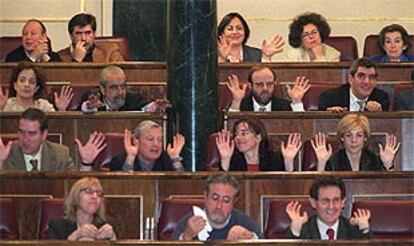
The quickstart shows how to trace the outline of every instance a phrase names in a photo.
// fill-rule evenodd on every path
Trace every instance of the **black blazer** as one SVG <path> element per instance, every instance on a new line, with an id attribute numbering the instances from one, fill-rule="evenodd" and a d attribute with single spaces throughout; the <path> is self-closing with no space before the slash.
<path id="1" fill-rule="evenodd" d="M 152 171 L 173 171 L 175 170 L 172 164 L 172 161 L 168 155 L 165 151 L 162 151 L 160 156 L 155 162 Z M 123 170 L 123 166 L 125 162 L 126 156 L 126 152 L 124 152 L 112 158 L 109 166 L 111 171 L 121 171 Z M 142 171 L 140 166 L 140 162 L 138 158 L 135 158 L 134 165 L 134 171 Z"/>
<path id="2" fill-rule="evenodd" d="M 262 58 L 262 52 L 260 49 L 246 45 L 243 45 L 243 62 L 261 62 Z"/>
<path id="3" fill-rule="evenodd" d="M 24 47 L 23 46 L 19 46 L 19 47 L 12 51 L 8 54 L 7 55 L 5 59 L 5 62 L 14 62 L 27 61 L 31 61 L 24 51 Z M 49 62 L 61 62 L 62 60 L 59 55 L 55 52 L 51 51 L 50 50 L 48 54 L 50 58 Z"/>
<path id="4" fill-rule="evenodd" d="M 149 103 L 147 102 L 139 92 L 128 92 L 127 91 L 124 105 L 119 109 L 117 110 L 120 111 L 141 111 L 144 106 Z M 94 89 L 84 93 L 81 98 L 81 102 L 78 107 L 78 110 L 81 110 L 81 107 L 84 102 L 88 100 L 90 94 L 94 93 L 99 95 L 101 101 L 103 102 L 103 96 L 99 89 L 99 86 Z M 98 107 L 98 111 L 107 111 L 106 106 L 104 106 L 99 108 Z"/>
<path id="5" fill-rule="evenodd" d="M 368 239 L 372 237 L 372 233 L 371 229 L 368 233 L 363 233 L 359 230 L 358 226 L 354 226 L 350 224 L 349 219 L 341 216 L 340 215 L 337 235 L 337 239 Z M 313 214 L 309 219 L 302 227 L 299 237 L 296 237 L 291 231 L 289 226 L 287 232 L 287 238 L 292 239 L 321 239 L 321 238 L 317 224 L 317 216 Z"/>
<path id="6" fill-rule="evenodd" d="M 336 88 L 330 89 L 320 94 L 319 99 L 318 110 L 324 111 L 329 107 L 338 106 L 343 107 L 347 107 L 349 111 L 350 92 L 349 94 L 350 84 L 348 83 Z M 376 101 L 382 105 L 382 111 L 388 111 L 389 107 L 389 98 L 387 93 L 375 87 L 373 91 L 368 98 L 368 100 Z"/>
<path id="7" fill-rule="evenodd" d="M 350 162 L 346 154 L 346 149 L 341 149 L 334 154 L 333 154 L 327 162 L 325 167 L 325 171 L 352 171 L 352 166 L 351 168 Z M 364 148 L 361 153 L 360 166 L 360 171 L 380 171 L 385 170 L 384 166 L 379 156 L 369 150 Z"/>
<path id="8" fill-rule="evenodd" d="M 269 150 L 264 154 L 259 157 L 259 170 L 262 171 L 285 171 L 284 159 L 281 153 L 272 151 Z M 247 163 L 243 153 L 235 149 L 230 161 L 229 171 L 247 171 Z M 220 170 L 223 170 L 221 164 L 220 166 Z"/>
<path id="9" fill-rule="evenodd" d="M 49 222 L 48 227 L 47 233 L 48 239 L 63 240 L 67 240 L 68 237 L 77 229 L 77 225 L 76 221 L 74 221 L 67 219 L 54 219 Z M 109 218 L 107 219 L 109 220 L 100 223 L 96 222 L 92 223 L 99 229 L 102 226 L 108 223 L 112 226 L 115 234 L 117 235 L 117 232 L 115 223 L 113 219 Z"/>
<path id="10" fill-rule="evenodd" d="M 272 105 L 271 104 L 272 111 L 292 111 L 291 104 L 290 106 L 290 101 L 287 100 L 282 98 L 279 98 L 273 95 L 271 99 Z M 254 107 L 253 106 L 253 94 L 251 91 L 249 94 L 244 97 L 241 103 L 240 107 L 240 111 L 253 111 Z"/>

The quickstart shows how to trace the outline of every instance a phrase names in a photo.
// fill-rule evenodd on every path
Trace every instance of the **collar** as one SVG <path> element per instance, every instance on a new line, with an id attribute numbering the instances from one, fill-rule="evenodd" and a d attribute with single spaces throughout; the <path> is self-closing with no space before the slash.
<path id="1" fill-rule="evenodd" d="M 334 235 L 334 239 L 337 239 L 339 223 L 339 217 L 338 219 L 334 224 L 333 226 L 329 226 L 327 225 L 318 218 L 317 219 L 317 224 L 320 235 L 322 240 L 328 240 L 328 235 L 326 234 L 326 230 L 330 228 L 334 230 L 335 234 Z"/>
<path id="2" fill-rule="evenodd" d="M 39 160 L 38 161 L 38 170 L 41 170 L 42 163 L 41 159 L 42 155 L 41 155 L 43 147 L 43 143 L 40 147 L 38 152 L 34 155 L 23 154 L 24 159 L 27 172 L 32 170 L 32 165 L 30 164 L 30 160 L 35 159 Z"/>
<path id="3" fill-rule="evenodd" d="M 272 110 L 272 100 L 270 100 L 268 104 L 264 105 L 259 104 L 255 99 L 253 95 L 252 97 L 253 103 L 253 110 L 254 112 L 258 112 L 260 111 L 259 109 L 264 106 L 265 108 L 265 112 L 271 112 Z"/>
<path id="4" fill-rule="evenodd" d="M 234 63 L 243 62 L 243 44 L 241 47 L 239 59 L 238 60 L 234 60 L 233 62 L 231 55 L 230 55 L 226 58 L 226 62 L 227 61 L 231 63 Z"/>
<path id="5" fill-rule="evenodd" d="M 358 103 L 360 101 L 364 101 L 364 107 L 365 107 L 367 100 L 368 102 L 368 97 L 367 97 L 362 100 L 358 99 L 353 93 L 351 87 L 349 89 L 350 100 L 349 104 L 350 106 L 349 111 L 354 112 L 359 111 L 360 107 Z"/>
<path id="6" fill-rule="evenodd" d="M 30 60 L 32 62 L 36 62 L 37 60 L 37 58 L 33 58 L 27 51 L 26 48 L 25 50 L 23 46 L 24 51 L 26 55 Z"/>

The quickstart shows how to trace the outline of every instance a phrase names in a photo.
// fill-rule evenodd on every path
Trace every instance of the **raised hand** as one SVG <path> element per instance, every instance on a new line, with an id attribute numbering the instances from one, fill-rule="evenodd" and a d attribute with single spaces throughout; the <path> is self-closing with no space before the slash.
<path id="1" fill-rule="evenodd" d="M 292 88 L 288 85 L 286 85 L 288 95 L 294 104 L 295 103 L 302 103 L 302 99 L 305 93 L 309 90 L 311 86 L 309 83 L 309 79 L 303 76 L 298 76 L 296 79 L 295 84 Z"/>
<path id="2" fill-rule="evenodd" d="M 291 222 L 290 228 L 293 233 L 299 235 L 301 231 L 303 224 L 305 224 L 308 220 L 308 216 L 307 212 L 305 212 L 301 213 L 301 209 L 302 205 L 298 202 L 296 201 L 292 201 L 287 204 L 286 210 L 285 210 Z"/>
<path id="3" fill-rule="evenodd" d="M 228 171 L 230 166 L 230 161 L 232 154 L 233 156 L 234 148 L 234 141 L 231 136 L 231 133 L 228 131 L 223 129 L 221 132 L 218 132 L 218 137 L 215 139 L 216 143 L 221 159 L 221 164 L 222 168 L 226 171 Z"/>
<path id="4" fill-rule="evenodd" d="M 353 217 L 350 219 L 350 223 L 353 225 L 358 225 L 359 229 L 362 230 L 369 229 L 369 220 L 371 216 L 371 214 L 369 210 L 367 209 L 356 209 L 358 210 L 353 213 Z"/>
<path id="5" fill-rule="evenodd" d="M 380 143 L 379 146 L 380 154 L 380 158 L 384 165 L 387 170 L 392 169 L 393 165 L 393 162 L 395 155 L 398 151 L 401 144 L 401 142 L 398 142 L 396 136 L 392 134 L 391 135 L 387 134 L 386 135 L 386 142 L 384 148 Z"/>
<path id="6" fill-rule="evenodd" d="M 228 56 L 230 55 L 231 51 L 231 44 L 226 41 L 223 35 L 220 35 L 218 39 L 218 54 L 219 62 L 225 62 Z"/>
<path id="7" fill-rule="evenodd" d="M 113 241 L 116 240 L 116 236 L 114 232 L 113 227 L 108 223 L 104 224 L 106 225 L 101 226 L 98 230 L 96 234 L 96 239 L 100 240 L 104 239 L 108 239 Z"/>
<path id="8" fill-rule="evenodd" d="M 7 102 L 9 93 L 8 89 L 5 89 L 5 91 L 3 94 L 3 90 L 0 86 L 0 110 L 2 110 L 5 106 Z"/>
<path id="9" fill-rule="evenodd" d="M 263 60 L 268 61 L 270 61 L 272 56 L 283 51 L 284 41 L 282 36 L 280 35 L 276 35 L 270 40 L 270 42 L 265 41 L 267 40 L 263 40 L 262 45 L 262 54 Z"/>
<path id="10" fill-rule="evenodd" d="M 284 142 L 281 142 L 281 151 L 284 159 L 285 169 L 287 171 L 293 171 L 294 169 L 293 163 L 294 159 L 302 145 L 301 137 L 301 133 L 290 133 L 288 139 L 286 146 Z"/>
<path id="11" fill-rule="evenodd" d="M 91 164 L 96 158 L 99 154 L 107 145 L 105 142 L 106 139 L 104 134 L 101 132 L 94 131 L 90 136 L 88 140 L 85 145 L 81 145 L 83 144 L 78 140 L 80 139 L 75 139 L 76 144 L 77 144 L 82 161 L 82 163 L 87 164 Z"/>
<path id="12" fill-rule="evenodd" d="M 86 45 L 87 45 L 86 41 L 80 41 L 76 43 L 75 47 L 73 47 L 72 43 L 70 46 L 70 50 L 72 58 L 76 61 L 78 62 L 82 62 L 87 53 L 87 49 Z"/>
<path id="13" fill-rule="evenodd" d="M 192 217 L 188 219 L 187 224 L 184 231 L 183 232 L 183 239 L 186 240 L 191 240 L 198 235 L 198 233 L 202 230 L 203 230 L 206 225 L 206 220 L 201 216 L 192 216 Z"/>
<path id="14" fill-rule="evenodd" d="M 232 99 L 231 108 L 234 109 L 239 110 L 240 108 L 241 101 L 242 101 L 246 93 L 247 88 L 247 84 L 245 83 L 240 83 L 238 78 L 237 75 L 233 74 L 232 75 L 228 77 L 228 83 L 226 84 L 232 95 Z"/>
<path id="15" fill-rule="evenodd" d="M 179 134 L 176 134 L 173 138 L 173 144 L 170 144 L 170 142 L 167 146 L 167 152 L 169 156 L 171 159 L 179 157 L 183 147 L 185 143 L 185 139 L 183 135 Z"/>
<path id="16" fill-rule="evenodd" d="M 236 225 L 232 227 L 231 228 L 229 231 L 227 236 L 227 240 L 244 240 L 253 239 L 254 237 L 254 233 L 253 233 L 244 227 L 243 227 L 239 225 Z"/>
<path id="17" fill-rule="evenodd" d="M 74 95 L 72 89 L 69 85 L 66 85 L 62 87 L 59 94 L 56 92 L 54 93 L 55 101 L 55 105 L 59 112 L 60 111 L 66 111 Z"/>
<path id="18" fill-rule="evenodd" d="M 127 162 L 130 162 L 131 166 L 132 165 L 134 161 L 136 156 L 138 155 L 139 149 L 139 140 L 132 138 L 132 132 L 127 129 L 125 129 L 124 132 L 124 147 L 127 154 Z"/>
<path id="19" fill-rule="evenodd" d="M 367 111 L 372 112 L 377 112 L 382 111 L 382 106 L 379 102 L 375 101 L 371 101 L 373 100 L 367 102 L 364 109 Z"/>
<path id="20" fill-rule="evenodd" d="M 3 163 L 7 158 L 9 155 L 11 149 L 12 143 L 12 141 L 10 141 L 5 145 L 3 142 L 2 138 L 0 136 L 0 171 L 3 170 Z"/>
<path id="21" fill-rule="evenodd" d="M 328 144 L 328 147 L 326 147 L 326 135 L 323 133 L 319 132 L 319 133 L 315 135 L 313 139 L 311 139 L 311 143 L 312 147 L 313 148 L 316 155 L 318 161 L 317 170 L 320 171 L 324 171 L 325 169 L 326 163 L 329 159 L 332 154 L 333 149 L 332 148 L 331 144 Z"/>

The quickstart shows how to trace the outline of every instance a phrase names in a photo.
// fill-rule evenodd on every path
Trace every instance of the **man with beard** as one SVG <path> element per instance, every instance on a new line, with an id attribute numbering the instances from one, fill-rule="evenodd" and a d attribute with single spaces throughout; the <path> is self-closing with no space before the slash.
<path id="1" fill-rule="evenodd" d="M 209 176 L 205 184 L 204 199 L 204 203 L 206 219 L 201 216 L 190 213 L 181 220 L 175 230 L 172 236 L 172 240 L 200 240 L 198 237 L 199 233 L 205 229 L 210 227 L 208 240 L 221 240 L 225 239 L 230 240 L 257 239 L 262 237 L 258 227 L 248 216 L 233 208 L 238 198 L 240 191 L 240 187 L 236 179 L 231 175 L 224 173 L 217 173 Z"/>
<path id="2" fill-rule="evenodd" d="M 372 112 L 387 111 L 389 107 L 389 98 L 386 92 L 376 88 L 377 78 L 377 63 L 369 58 L 364 57 L 358 59 L 353 62 L 349 70 L 348 83 L 340 86 L 340 87 L 328 90 L 322 93 L 319 98 L 318 109 L 322 111 L 326 110 L 327 111 L 340 113 L 346 111 L 368 111 Z"/>
<path id="3" fill-rule="evenodd" d="M 325 240 L 348 239 L 367 239 L 373 236 L 370 228 L 369 221 L 371 215 L 369 210 L 365 209 L 357 209 L 353 214 L 351 219 L 346 218 L 341 215 L 343 209 L 346 203 L 346 191 L 344 182 L 340 178 L 332 176 L 324 176 L 314 180 L 310 190 L 310 201 L 311 205 L 315 210 L 316 214 L 308 218 L 307 212 L 301 212 L 301 204 L 296 201 L 289 202 L 286 208 L 286 212 L 291 220 L 291 224 L 287 232 L 288 238 L 295 239 L 314 239 Z"/>
<path id="4" fill-rule="evenodd" d="M 79 109 L 86 113 L 90 113 L 98 111 L 137 111 L 156 112 L 161 108 L 170 106 L 168 100 L 164 99 L 158 99 L 153 102 L 146 101 L 139 92 L 131 92 L 127 91 L 126 78 L 124 71 L 120 67 L 114 66 L 108 66 L 102 70 L 100 77 L 99 86 L 95 89 L 86 93 L 82 97 Z"/>
<path id="5" fill-rule="evenodd" d="M 296 78 L 295 85 L 291 87 L 287 85 L 287 93 L 292 101 L 290 102 L 285 99 L 276 97 L 274 93 L 277 85 L 276 73 L 268 67 L 258 66 L 251 69 L 248 76 L 249 86 L 245 83 L 240 83 L 238 77 L 234 74 L 229 77 L 229 82 L 227 85 L 232 95 L 232 101 L 229 110 L 230 112 L 243 111 L 265 112 L 276 111 L 295 111 L 299 112 L 304 111 L 302 100 L 305 93 L 309 90 L 310 86 L 309 81 L 306 77 L 300 76 Z M 248 86 L 252 89 L 246 96 L 246 92 Z"/>
<path id="6" fill-rule="evenodd" d="M 96 32 L 96 19 L 93 15 L 85 13 L 81 13 L 72 17 L 68 24 L 68 30 L 71 40 L 71 44 L 66 48 L 57 52 L 64 62 L 119 62 L 124 61 L 124 59 L 117 44 L 107 43 L 95 44 Z"/>

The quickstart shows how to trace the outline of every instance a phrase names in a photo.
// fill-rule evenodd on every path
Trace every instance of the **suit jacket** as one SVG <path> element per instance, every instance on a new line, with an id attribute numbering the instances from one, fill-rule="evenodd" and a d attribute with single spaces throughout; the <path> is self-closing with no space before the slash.
<path id="1" fill-rule="evenodd" d="M 330 89 L 320 94 L 318 108 L 318 110 L 324 111 L 329 107 L 337 106 L 344 107 L 350 108 L 349 104 L 350 100 L 350 84 L 348 83 L 336 88 Z M 368 101 L 372 100 L 377 102 L 381 104 L 383 111 L 388 111 L 389 107 L 389 98 L 387 93 L 375 87 L 373 91 L 368 98 Z"/>
<path id="2" fill-rule="evenodd" d="M 414 88 L 409 88 L 411 89 L 406 89 L 399 92 L 395 97 L 395 103 L 394 110 L 414 110 Z"/>
<path id="3" fill-rule="evenodd" d="M 172 164 L 172 161 L 168 155 L 165 151 L 162 151 L 160 156 L 155 162 L 153 167 L 151 171 L 175 171 L 175 170 Z M 124 152 L 112 158 L 110 163 L 109 166 L 111 171 L 121 171 L 123 170 L 123 166 L 125 162 L 126 156 L 126 152 Z M 139 158 L 135 158 L 134 163 L 134 171 L 142 171 L 141 168 Z"/>
<path id="4" fill-rule="evenodd" d="M 70 156 L 68 147 L 55 143 L 45 140 L 43 144 L 41 155 L 41 162 L 40 171 L 74 171 L 75 167 L 71 157 Z M 10 152 L 8 158 L 3 162 L 4 170 L 9 171 L 26 171 L 26 167 L 24 158 L 23 153 L 19 145 L 18 141 L 14 141 Z"/>
<path id="5" fill-rule="evenodd" d="M 337 235 L 337 239 L 368 239 L 372 237 L 372 233 L 371 229 L 368 233 L 362 233 L 357 226 L 350 225 L 349 219 L 341 216 L 340 215 Z M 289 228 L 287 232 L 287 238 L 292 239 L 321 239 L 321 238 L 317 224 L 317 216 L 313 214 L 309 219 L 302 227 L 299 238 L 293 234 Z"/>
<path id="6" fill-rule="evenodd" d="M 27 55 L 26 54 L 23 46 L 19 46 L 19 47 L 12 51 L 8 54 L 7 55 L 5 59 L 5 62 L 14 62 L 27 61 L 31 61 Z M 62 60 L 59 55 L 55 52 L 51 51 L 50 50 L 48 54 L 50 58 L 51 59 L 47 62 L 58 62 L 62 61 Z"/>
<path id="7" fill-rule="evenodd" d="M 292 111 L 291 104 L 290 106 L 290 101 L 287 100 L 282 98 L 279 98 L 273 95 L 271 99 L 272 103 L 271 108 L 272 106 L 272 111 Z M 240 111 L 253 111 L 254 107 L 253 106 L 253 94 L 251 91 L 249 94 L 244 97 L 241 103 L 240 107 Z"/>
<path id="8" fill-rule="evenodd" d="M 92 52 L 92 61 L 95 62 L 107 63 L 110 62 L 120 62 L 125 60 L 121 53 L 118 45 L 116 44 L 111 43 L 105 44 L 106 43 L 102 43 L 98 44 L 95 44 L 95 46 Z M 58 52 L 59 55 L 64 62 L 71 62 L 75 61 L 72 58 L 70 51 L 70 47 L 65 48 L 59 51 Z"/>
<path id="9" fill-rule="evenodd" d="M 346 149 L 341 149 L 331 156 L 327 163 L 325 167 L 325 171 L 352 171 L 352 166 L 351 168 L 350 162 L 346 154 Z M 378 171 L 385 170 L 384 166 L 379 156 L 369 150 L 364 148 L 362 151 L 360 161 L 360 171 Z"/>
<path id="10" fill-rule="evenodd" d="M 377 56 L 373 56 L 372 59 L 377 62 L 390 62 L 390 57 L 389 59 L 388 55 L 375 55 Z M 400 57 L 400 62 L 412 62 L 414 61 L 414 57 L 413 55 L 401 54 Z"/>
<path id="11" fill-rule="evenodd" d="M 259 170 L 262 171 L 285 171 L 284 159 L 281 153 L 272 151 L 267 151 L 267 152 L 259 156 Z M 245 158 L 243 154 L 237 150 L 235 150 L 231 158 L 230 163 L 229 170 L 227 171 L 247 171 L 247 163 Z M 221 164 L 220 166 L 220 170 L 223 170 Z"/>
<path id="12" fill-rule="evenodd" d="M 246 45 L 243 45 L 243 62 L 261 62 L 262 58 L 262 52 L 260 49 Z"/>
<path id="13" fill-rule="evenodd" d="M 48 228 L 47 233 L 48 239 L 62 240 L 66 240 L 77 228 L 77 224 L 76 221 L 74 221 L 67 219 L 53 219 L 55 220 L 51 220 L 48 224 Z M 114 221 L 108 217 L 108 221 L 100 222 L 93 222 L 93 223 L 98 229 L 102 226 L 108 223 L 112 226 L 115 234 L 117 234 L 116 231 L 116 227 Z"/>
<path id="14" fill-rule="evenodd" d="M 128 92 L 127 91 L 124 105 L 120 108 L 119 107 L 118 111 L 141 111 L 144 106 L 149 103 L 147 102 L 139 92 Z M 81 98 L 81 102 L 78 107 L 78 110 L 81 110 L 81 107 L 84 102 L 87 101 L 91 93 L 95 93 L 99 94 L 100 99 L 103 103 L 103 96 L 99 89 L 99 87 L 96 88 L 87 92 L 83 94 Z M 104 106 L 99 108 L 98 107 L 98 111 L 107 111 L 106 106 Z"/>

